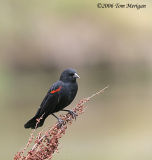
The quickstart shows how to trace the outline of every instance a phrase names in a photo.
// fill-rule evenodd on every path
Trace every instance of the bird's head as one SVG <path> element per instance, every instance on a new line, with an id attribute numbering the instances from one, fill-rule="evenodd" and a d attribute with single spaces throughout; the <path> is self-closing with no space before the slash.
<path id="1" fill-rule="evenodd" d="M 61 81 L 66 82 L 75 82 L 77 78 L 80 78 L 78 74 L 75 72 L 77 71 L 71 68 L 64 70 L 61 74 L 60 79 Z"/>

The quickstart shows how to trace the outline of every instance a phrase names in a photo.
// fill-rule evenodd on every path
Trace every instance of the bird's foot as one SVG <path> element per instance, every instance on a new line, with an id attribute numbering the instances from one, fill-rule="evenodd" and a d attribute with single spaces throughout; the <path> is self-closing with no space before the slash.
<path id="1" fill-rule="evenodd" d="M 76 120 L 77 115 L 78 116 L 74 111 L 68 110 L 68 112 L 72 117 L 72 118 Z"/>
<path id="2" fill-rule="evenodd" d="M 63 122 L 65 121 L 60 118 L 58 118 L 58 124 L 57 125 L 60 129 L 64 124 L 66 122 Z"/>

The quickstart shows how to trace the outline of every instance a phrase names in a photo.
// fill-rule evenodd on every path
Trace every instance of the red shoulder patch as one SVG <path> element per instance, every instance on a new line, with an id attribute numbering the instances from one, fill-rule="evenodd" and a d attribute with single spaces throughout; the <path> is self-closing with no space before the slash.
<path id="1" fill-rule="evenodd" d="M 63 86 L 58 86 L 60 87 L 55 90 L 53 90 L 49 93 L 53 93 L 52 94 L 60 91 L 62 87 Z"/>

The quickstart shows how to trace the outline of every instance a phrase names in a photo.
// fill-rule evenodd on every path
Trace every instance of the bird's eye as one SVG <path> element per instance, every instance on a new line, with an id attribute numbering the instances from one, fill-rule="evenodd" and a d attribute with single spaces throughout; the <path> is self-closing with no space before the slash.
<path id="1" fill-rule="evenodd" d="M 68 75 L 73 76 L 74 76 L 74 73 L 71 73 Z"/>

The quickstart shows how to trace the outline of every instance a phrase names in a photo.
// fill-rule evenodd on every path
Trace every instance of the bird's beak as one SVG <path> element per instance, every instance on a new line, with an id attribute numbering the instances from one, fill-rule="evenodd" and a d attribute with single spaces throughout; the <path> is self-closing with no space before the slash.
<path id="1" fill-rule="evenodd" d="M 80 78 L 80 77 L 76 72 L 73 77 L 76 78 Z"/>

